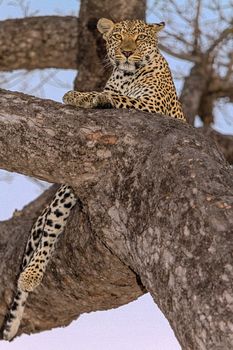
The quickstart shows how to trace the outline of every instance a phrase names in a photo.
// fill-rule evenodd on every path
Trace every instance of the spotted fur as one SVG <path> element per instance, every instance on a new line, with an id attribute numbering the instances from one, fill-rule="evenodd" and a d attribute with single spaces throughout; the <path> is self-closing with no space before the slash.
<path id="1" fill-rule="evenodd" d="M 97 26 L 106 41 L 107 52 L 110 61 L 113 66 L 113 72 L 103 92 L 85 92 L 69 91 L 62 97 L 65 103 L 84 108 L 108 107 L 121 108 L 132 108 L 152 113 L 158 113 L 185 121 L 185 117 L 178 99 L 168 64 L 158 49 L 157 33 L 164 27 L 164 23 L 149 25 L 139 20 L 119 22 L 115 24 L 111 21 L 106 19 L 100 19 Z M 34 290 L 40 283 L 42 279 L 56 242 L 59 236 L 64 230 L 66 222 L 71 210 L 76 203 L 76 199 L 72 190 L 68 185 L 61 185 L 54 198 L 38 218 L 31 231 L 26 247 L 22 265 L 22 271 L 19 277 L 17 290 L 3 332 L 4 339 L 11 340 L 17 333 L 23 313 L 28 294 Z"/>
<path id="2" fill-rule="evenodd" d="M 17 333 L 24 311 L 25 305 L 29 292 L 32 292 L 40 283 L 43 277 L 47 265 L 54 249 L 55 244 L 58 238 L 65 228 L 66 222 L 71 210 L 74 206 L 76 202 L 75 196 L 71 187 L 66 185 L 61 185 L 50 204 L 46 207 L 36 221 L 32 228 L 27 242 L 17 286 L 17 290 L 4 326 L 3 337 L 6 340 L 11 340 Z"/>
<path id="3" fill-rule="evenodd" d="M 97 26 L 106 42 L 108 57 L 113 67 L 113 72 L 103 92 L 87 92 L 69 91 L 64 95 L 63 100 L 65 103 L 84 108 L 93 108 L 109 106 L 116 108 L 132 108 L 152 113 L 158 113 L 176 118 L 185 121 L 185 117 L 180 103 L 177 97 L 176 90 L 172 78 L 170 70 L 166 61 L 159 51 L 158 44 L 157 33 L 164 27 L 164 23 L 148 25 L 142 20 L 124 21 L 115 24 L 111 21 L 106 19 L 100 19 Z"/>

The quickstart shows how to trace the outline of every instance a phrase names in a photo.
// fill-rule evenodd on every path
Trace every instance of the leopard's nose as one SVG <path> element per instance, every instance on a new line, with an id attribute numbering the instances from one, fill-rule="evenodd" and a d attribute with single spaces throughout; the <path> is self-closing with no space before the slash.
<path id="1" fill-rule="evenodd" d="M 121 51 L 124 56 L 128 58 L 129 57 L 133 54 L 133 51 Z"/>

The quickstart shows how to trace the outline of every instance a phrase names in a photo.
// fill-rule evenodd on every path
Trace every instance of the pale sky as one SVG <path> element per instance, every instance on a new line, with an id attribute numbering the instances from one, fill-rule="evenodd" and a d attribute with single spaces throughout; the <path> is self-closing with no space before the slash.
<path id="1" fill-rule="evenodd" d="M 73 350 L 157 350 L 179 350 L 181 349 L 168 323 L 149 295 L 147 294 L 136 301 L 117 309 L 103 312 L 97 312 L 83 315 L 79 320 L 75 321 L 68 327 L 29 336 L 24 335 L 17 339 L 11 343 L 4 342 L 0 342 L 0 350 L 62 350 L 66 349 Z M 24 176 L 15 174 L 11 175 L 4 171 L 0 171 L 0 220 L 4 220 L 10 217 L 15 209 L 20 209 L 31 200 L 38 196 L 41 190 L 37 185 Z M 36 72 L 32 74 L 27 74 L 27 79 L 25 83 L 19 80 L 17 84 L 11 87 L 12 90 L 20 90 L 28 93 L 61 101 L 61 98 L 66 91 L 72 89 L 72 82 L 76 73 L 73 71 L 61 71 L 57 72 L 55 77 L 50 78 L 44 89 L 39 91 L 34 89 L 41 77 L 51 74 L 51 70 L 40 72 Z M 74 0 L 62 1 L 48 0 L 31 0 L 29 15 L 35 10 L 39 10 L 38 15 L 48 15 L 57 14 L 64 15 L 72 13 L 77 13 L 78 2 Z M 17 1 L 10 1 L 4 0 L 0 2 L 0 20 L 25 16 L 19 7 L 10 5 L 10 3 L 17 3 Z M 230 130 L 220 119 L 217 125 L 217 129 L 233 133 L 233 125 Z M 63 88 L 58 87 L 58 78 L 65 83 Z M 1 83 L 1 74 L 0 76 L 0 88 L 11 88 Z M 167 58 L 170 64 L 176 64 L 175 60 Z M 30 86 L 26 83 L 30 78 Z"/>

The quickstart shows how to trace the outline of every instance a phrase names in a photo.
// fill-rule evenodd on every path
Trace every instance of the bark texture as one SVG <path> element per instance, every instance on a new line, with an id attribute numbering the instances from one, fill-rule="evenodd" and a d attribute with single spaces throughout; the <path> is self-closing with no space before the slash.
<path id="1" fill-rule="evenodd" d="M 224 155 L 225 159 L 231 164 L 233 164 L 233 136 L 231 135 L 225 135 L 221 134 L 214 130 L 208 127 L 204 127 L 199 129 L 208 137 L 210 137 L 215 140 L 216 143 Z"/>
<path id="2" fill-rule="evenodd" d="M 134 298 L 142 293 L 135 280 L 135 275 L 124 269 L 126 265 L 139 276 L 143 284 L 150 293 L 169 321 L 183 349 L 188 350 L 230 350 L 233 346 L 232 278 L 233 272 L 232 240 L 233 226 L 233 181 L 232 170 L 212 141 L 190 126 L 168 118 L 135 111 L 113 110 L 78 110 L 49 101 L 40 100 L 24 95 L 1 91 L 0 138 L 0 167 L 30 175 L 49 181 L 65 182 L 72 185 L 80 199 L 49 268 L 43 284 L 38 288 L 37 295 L 32 295 L 22 331 L 33 332 L 70 322 L 81 313 L 94 307 L 104 309 Z M 5 286 L 14 279 L 24 243 L 18 238 L 3 237 L 8 234 L 5 227 L 0 250 L 3 261 L 10 266 L 2 276 L 1 286 Z M 118 282 L 111 282 L 108 270 L 110 265 L 110 271 L 119 266 L 113 275 L 132 279 L 130 284 L 120 290 Z M 40 306 L 44 299 L 56 314 L 53 320 L 48 321 L 47 312 Z M 10 292 L 4 292 L 2 288 L 1 316 L 6 308 Z M 117 298 L 108 294 L 108 283 L 116 287 Z M 51 306 L 52 294 L 65 302 Z M 100 254 L 92 263 L 92 250 Z M 68 316 L 60 319 L 60 312 Z M 100 280 L 104 282 L 102 290 Z M 16 248 L 20 254 L 15 254 Z"/>
<path id="3" fill-rule="evenodd" d="M 45 16 L 41 17 L 32 17 L 20 19 L 11 19 L 0 22 L 0 71 L 9 71 L 17 69 L 26 69 L 28 70 L 50 68 L 77 69 L 77 48 L 78 26 L 78 18 L 70 16 L 65 17 L 53 16 Z"/>

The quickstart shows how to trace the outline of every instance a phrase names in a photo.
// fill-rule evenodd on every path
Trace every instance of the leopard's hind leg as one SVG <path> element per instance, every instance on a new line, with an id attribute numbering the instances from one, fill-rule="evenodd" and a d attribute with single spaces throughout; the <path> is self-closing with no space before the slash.
<path id="1" fill-rule="evenodd" d="M 31 230 L 25 250 L 21 267 L 22 272 L 19 276 L 17 290 L 12 303 L 3 328 L 3 339 L 8 340 L 12 340 L 16 335 L 23 316 L 25 305 L 29 292 L 33 291 L 38 286 L 42 279 L 47 264 L 54 248 L 56 241 L 65 228 L 66 222 L 71 210 L 76 203 L 76 199 L 71 187 L 63 184 L 56 193 L 51 203 L 43 211 L 36 221 Z"/>

